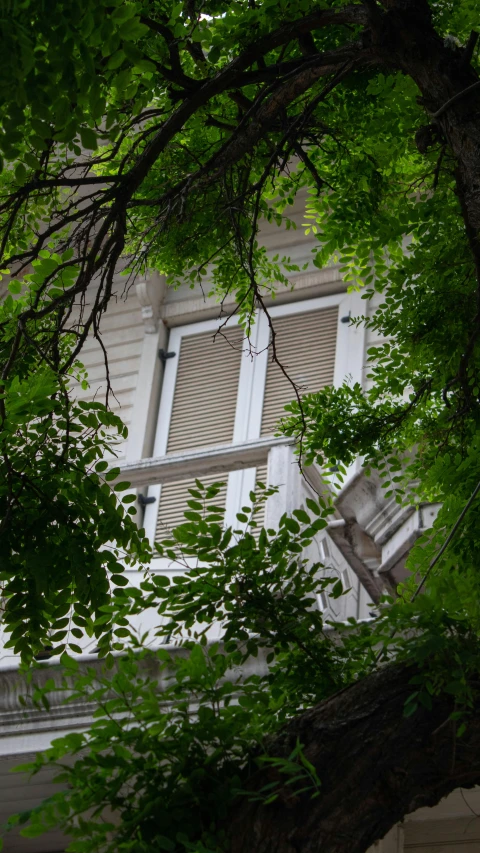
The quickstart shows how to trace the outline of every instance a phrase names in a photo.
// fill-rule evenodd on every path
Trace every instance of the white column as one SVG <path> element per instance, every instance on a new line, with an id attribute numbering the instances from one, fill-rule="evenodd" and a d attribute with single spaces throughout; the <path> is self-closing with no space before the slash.
<path id="1" fill-rule="evenodd" d="M 166 346 L 168 331 L 163 322 L 159 317 L 161 303 L 166 287 L 164 278 L 154 274 L 150 274 L 136 283 L 136 290 L 144 321 L 145 329 L 137 381 L 137 387 L 134 395 L 132 416 L 126 452 L 126 462 L 133 462 L 152 454 L 159 404 L 161 385 L 163 374 L 163 365 L 158 356 L 158 350 Z"/>
<path id="2" fill-rule="evenodd" d="M 302 488 L 301 475 L 298 465 L 298 457 L 294 454 L 292 446 L 286 445 L 271 448 L 268 457 L 268 486 L 278 486 L 278 492 L 269 497 L 266 504 L 265 521 L 265 527 L 277 529 L 280 518 L 285 512 L 290 513 L 301 506 L 302 500 Z"/>
<path id="3" fill-rule="evenodd" d="M 137 384 L 133 399 L 133 405 L 126 450 L 126 462 L 133 462 L 152 455 L 164 368 L 158 354 L 159 349 L 167 347 L 168 331 L 160 316 L 160 308 L 166 289 L 165 278 L 154 273 L 150 273 L 136 281 L 136 294 L 139 302 L 144 323 L 144 335 L 137 378 Z M 137 510 L 135 518 L 140 527 L 143 523 L 144 513 L 138 503 L 134 503 Z M 147 492 L 145 488 L 131 489 L 138 494 Z"/>

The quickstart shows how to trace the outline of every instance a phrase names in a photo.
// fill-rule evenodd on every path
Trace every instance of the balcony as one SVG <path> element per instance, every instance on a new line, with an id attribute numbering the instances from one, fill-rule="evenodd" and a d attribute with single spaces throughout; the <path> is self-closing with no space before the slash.
<path id="1" fill-rule="evenodd" d="M 237 482 L 231 481 L 231 492 L 227 502 L 226 523 L 241 527 L 234 515 L 249 501 L 245 496 L 255 485 L 255 471 L 261 468 L 266 472 L 267 484 L 277 486 L 278 491 L 267 499 L 264 515 L 260 522 L 264 527 L 276 529 L 282 515 L 304 506 L 306 497 L 314 498 L 325 491 L 326 487 L 316 466 L 308 467 L 302 476 L 291 438 L 269 436 L 245 442 L 179 452 L 156 458 L 143 459 L 137 462 L 122 464 L 117 480 L 128 481 L 138 490 L 180 481 L 206 478 L 217 475 L 220 481 L 233 472 L 246 471 L 247 486 L 239 487 Z M 347 596 L 334 601 L 318 600 L 319 607 L 327 611 L 326 618 L 343 619 L 365 615 L 366 594 L 360 603 L 360 584 L 330 537 L 328 528 L 319 533 L 305 552 L 306 560 L 324 563 L 326 573 L 341 579 L 345 588 L 350 590 Z M 146 506 L 146 529 L 151 539 L 155 528 L 154 517 L 158 511 L 158 503 Z M 153 569 L 158 572 L 175 573 L 180 570 L 167 560 L 158 558 L 153 560 Z"/>
<path id="2" fill-rule="evenodd" d="M 348 615 L 367 616 L 369 606 L 378 600 L 383 592 L 392 592 L 406 576 L 405 561 L 411 547 L 419 536 L 433 524 L 440 508 L 438 504 L 398 505 L 393 497 L 387 498 L 377 475 L 366 478 L 359 464 L 351 469 L 345 483 L 337 492 L 335 499 L 335 511 L 325 531 L 319 533 L 306 557 L 323 563 L 337 573 L 352 588 L 352 580 L 356 575 L 358 589 L 355 593 L 356 613 L 349 605 L 341 615 L 337 607 L 331 615 L 335 618 L 344 618 Z M 267 484 L 277 486 L 278 491 L 267 499 L 263 523 L 266 528 L 276 528 L 282 515 L 304 505 L 306 498 L 324 494 L 328 488 L 318 467 L 313 465 L 300 472 L 292 438 L 270 436 L 249 441 L 181 452 L 122 465 L 118 480 L 128 480 L 134 488 L 141 490 L 148 486 L 170 483 L 175 481 L 216 475 L 226 477 L 225 473 L 267 467 Z M 227 516 L 228 523 L 235 523 L 235 514 L 240 508 L 240 501 Z M 159 570 L 168 570 L 167 566 L 158 565 Z"/>

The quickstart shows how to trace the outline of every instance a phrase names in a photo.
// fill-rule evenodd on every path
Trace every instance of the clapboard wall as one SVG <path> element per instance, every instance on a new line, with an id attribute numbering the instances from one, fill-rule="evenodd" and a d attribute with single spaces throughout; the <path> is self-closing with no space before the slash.
<path id="1" fill-rule="evenodd" d="M 125 290 L 125 279 L 119 276 L 114 289 L 115 294 L 100 322 L 101 339 L 107 353 L 110 382 L 113 393 L 109 399 L 110 408 L 118 415 L 129 428 L 132 422 L 134 398 L 138 383 L 138 377 L 144 337 L 144 329 L 139 302 L 136 296 L 135 287 Z M 88 337 L 80 355 L 80 360 L 88 372 L 89 389 L 85 391 L 75 384 L 75 394 L 78 399 L 104 402 L 107 389 L 107 375 L 104 355 L 101 344 L 93 337 Z M 119 459 L 124 458 L 126 449 L 125 441 L 118 449 Z M 93 293 L 88 297 L 91 303 Z"/>

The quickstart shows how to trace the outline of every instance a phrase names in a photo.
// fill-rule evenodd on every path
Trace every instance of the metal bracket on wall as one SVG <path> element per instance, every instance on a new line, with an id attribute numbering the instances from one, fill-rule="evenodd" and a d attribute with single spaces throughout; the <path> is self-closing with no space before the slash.
<path id="1" fill-rule="evenodd" d="M 142 508 L 145 508 L 145 506 L 152 504 L 157 500 L 154 496 L 145 496 L 141 493 L 140 493 L 137 498 L 138 502 Z"/>
<path id="2" fill-rule="evenodd" d="M 167 359 L 168 359 L 172 358 L 176 356 L 176 352 L 168 352 L 163 349 L 159 349 L 158 352 L 158 356 L 164 366 L 165 364 Z"/>

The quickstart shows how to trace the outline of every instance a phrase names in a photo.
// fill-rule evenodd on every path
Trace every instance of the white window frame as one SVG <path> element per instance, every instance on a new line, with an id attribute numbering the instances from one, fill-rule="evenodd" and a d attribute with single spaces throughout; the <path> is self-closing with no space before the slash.
<path id="1" fill-rule="evenodd" d="M 364 328 L 349 325 L 344 319 L 362 314 L 362 302 L 359 292 L 344 292 L 276 305 L 269 308 L 271 319 L 339 306 L 334 375 L 334 385 L 339 386 L 346 379 L 363 384 L 364 342 Z M 268 318 L 262 312 L 253 328 L 251 343 L 253 351 L 259 354 L 252 357 L 245 353 L 241 361 L 236 411 L 232 445 L 260 437 L 263 403 L 269 352 L 269 329 Z M 157 458 L 166 455 L 177 373 L 183 337 L 209 332 L 215 333 L 222 321 L 215 319 L 172 328 L 167 348 L 177 356 L 166 361 L 153 454 Z M 236 515 L 240 507 L 249 503 L 249 492 L 255 488 L 256 468 L 249 468 L 230 472 L 228 478 L 226 513 L 226 524 L 234 524 Z M 155 498 L 155 502 L 146 506 L 144 520 L 145 532 L 150 541 L 154 540 L 161 493 L 161 485 L 149 486 L 148 495 Z M 227 327 L 232 327 L 238 324 L 237 316 L 233 316 L 228 322 Z M 191 476 L 195 478 L 196 472 L 192 468 Z"/>

